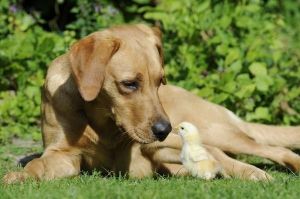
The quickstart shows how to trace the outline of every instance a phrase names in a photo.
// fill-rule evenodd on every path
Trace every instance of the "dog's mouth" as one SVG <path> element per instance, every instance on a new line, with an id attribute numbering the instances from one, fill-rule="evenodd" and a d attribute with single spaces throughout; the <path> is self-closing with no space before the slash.
<path id="1" fill-rule="evenodd" d="M 128 135 L 138 142 L 142 144 L 149 144 L 157 140 L 154 136 L 149 138 L 147 137 L 142 137 L 138 135 L 140 134 L 134 133 L 136 134 Z"/>
<path id="2" fill-rule="evenodd" d="M 123 126 L 119 126 L 120 131 L 124 134 L 126 134 L 133 140 L 142 144 L 149 144 L 155 141 L 157 141 L 157 139 L 154 135 L 153 136 L 150 132 L 148 136 L 143 136 L 143 134 L 146 134 L 142 130 L 138 128 L 132 129 L 130 131 L 126 130 Z"/>
<path id="3" fill-rule="evenodd" d="M 142 144 L 149 144 L 158 140 L 158 138 L 154 136 L 150 128 L 148 131 L 138 127 L 130 128 L 125 126 L 120 120 L 116 119 L 118 117 L 112 117 L 112 118 L 115 122 L 115 123 L 122 135 L 126 135 L 132 140 Z"/>

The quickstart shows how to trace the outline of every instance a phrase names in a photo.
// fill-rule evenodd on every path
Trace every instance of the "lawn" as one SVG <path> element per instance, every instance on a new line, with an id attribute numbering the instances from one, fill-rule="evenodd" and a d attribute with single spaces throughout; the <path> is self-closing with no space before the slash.
<path id="1" fill-rule="evenodd" d="M 183 177 L 161 177 L 138 180 L 132 180 L 116 177 L 100 177 L 96 171 L 91 175 L 83 175 L 69 179 L 64 179 L 47 182 L 34 182 L 30 181 L 17 185 L 4 186 L 2 183 L 0 186 L 0 199 L 12 198 L 14 199 L 23 198 L 52 198 L 140 198 L 231 198 L 286 198 L 298 198 L 300 195 L 300 178 L 293 174 L 285 172 L 282 168 L 267 163 L 268 172 L 276 179 L 272 182 L 258 182 L 244 181 L 236 179 L 218 179 L 206 182 L 198 179 Z M 28 141 L 17 140 L 9 145 L 1 146 L 0 151 L 0 174 L 1 178 L 8 170 L 17 170 L 16 161 L 22 157 L 22 155 L 41 151 L 41 144 Z M 247 160 L 254 162 L 266 162 L 255 158 L 247 158 Z"/>

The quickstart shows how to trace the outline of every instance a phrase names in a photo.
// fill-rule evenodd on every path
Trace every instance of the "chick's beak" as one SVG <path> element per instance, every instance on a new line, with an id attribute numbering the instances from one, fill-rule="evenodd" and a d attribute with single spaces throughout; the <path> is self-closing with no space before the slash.
<path id="1" fill-rule="evenodd" d="M 174 128 L 175 132 L 175 133 L 179 134 L 180 126 L 179 125 Z"/>

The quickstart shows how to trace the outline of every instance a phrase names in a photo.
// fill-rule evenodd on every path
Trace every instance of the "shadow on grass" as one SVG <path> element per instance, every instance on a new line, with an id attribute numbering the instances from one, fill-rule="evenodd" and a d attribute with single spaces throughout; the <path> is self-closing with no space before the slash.
<path id="1" fill-rule="evenodd" d="M 252 165 L 257 167 L 263 170 L 268 171 L 276 171 L 285 173 L 289 174 L 294 173 L 291 169 L 275 163 L 274 164 L 266 163 L 254 163 L 256 164 L 252 164 Z"/>
<path id="2" fill-rule="evenodd" d="M 31 154 L 26 156 L 22 158 L 18 161 L 18 165 L 22 166 L 23 167 L 24 167 L 32 160 L 36 158 L 37 158 L 41 157 L 42 153 L 33 153 L 35 154 Z"/>

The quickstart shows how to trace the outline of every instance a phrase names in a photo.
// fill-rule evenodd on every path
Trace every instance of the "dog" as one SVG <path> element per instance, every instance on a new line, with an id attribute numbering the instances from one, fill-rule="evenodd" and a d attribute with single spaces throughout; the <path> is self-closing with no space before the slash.
<path id="1" fill-rule="evenodd" d="M 25 181 L 28 177 L 38 180 L 48 180 L 79 175 L 81 171 L 90 171 L 96 169 L 104 173 L 112 173 L 126 175 L 132 178 L 142 178 L 159 173 L 169 175 L 188 175 L 180 161 L 180 153 L 182 145 L 180 137 L 172 131 L 172 127 L 183 121 L 188 121 L 196 125 L 201 131 L 204 145 L 208 152 L 221 164 L 224 177 L 235 177 L 243 179 L 262 180 L 272 179 L 266 172 L 252 165 L 244 163 L 229 157 L 226 153 L 237 154 L 249 154 L 266 158 L 297 171 L 300 169 L 300 157 L 288 148 L 300 148 L 300 127 L 286 127 L 272 126 L 245 122 L 224 107 L 208 102 L 181 88 L 174 86 L 166 85 L 163 63 L 163 54 L 160 29 L 140 24 L 113 27 L 91 34 L 75 43 L 66 54 L 62 55 L 54 60 L 48 69 L 42 92 L 42 137 L 45 150 L 42 156 L 31 161 L 26 165 L 23 171 L 7 173 L 3 179 L 6 184 Z"/>

